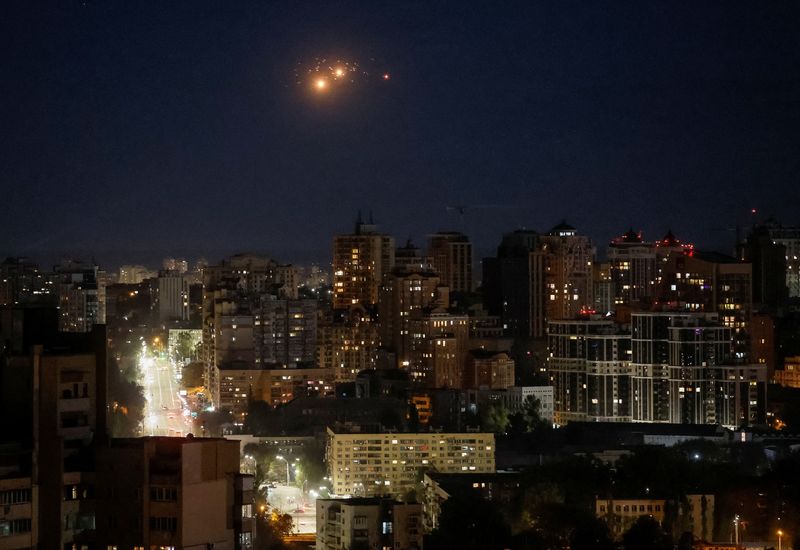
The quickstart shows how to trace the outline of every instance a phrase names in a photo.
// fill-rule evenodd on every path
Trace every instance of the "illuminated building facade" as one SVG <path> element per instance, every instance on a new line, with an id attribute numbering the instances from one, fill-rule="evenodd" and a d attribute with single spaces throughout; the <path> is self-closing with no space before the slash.
<path id="1" fill-rule="evenodd" d="M 139 284 L 148 279 L 157 277 L 158 273 L 141 265 L 122 265 L 119 270 L 117 283 L 122 284 Z"/>
<path id="2" fill-rule="evenodd" d="M 317 363 L 320 368 L 330 369 L 336 382 L 353 382 L 360 371 L 375 368 L 377 359 L 377 350 L 379 346 L 379 333 L 377 320 L 363 308 L 357 307 L 346 311 L 322 322 L 318 329 Z"/>
<path id="3" fill-rule="evenodd" d="M 553 386 L 553 414 L 555 423 L 563 425 L 571 421 L 627 422 L 631 420 L 631 393 L 630 334 L 625 327 L 618 325 L 613 321 L 597 317 L 592 319 L 552 321 L 548 324 L 548 350 L 547 371 Z"/>
<path id="4" fill-rule="evenodd" d="M 410 365 L 413 353 L 413 334 L 411 330 L 412 321 L 423 315 L 425 311 L 438 307 L 447 308 L 449 304 L 448 289 L 440 284 L 439 276 L 429 271 L 407 271 L 403 269 L 396 269 L 385 276 L 381 289 L 378 311 L 380 325 L 381 345 L 392 348 L 397 358 L 397 365 L 401 367 Z"/>
<path id="5" fill-rule="evenodd" d="M 461 388 L 469 341 L 469 318 L 465 315 L 451 314 L 441 310 L 426 311 L 413 317 L 409 324 L 409 345 L 407 358 L 402 360 L 399 367 L 408 371 L 413 383 L 422 387 L 439 388 Z"/>
<path id="6" fill-rule="evenodd" d="M 795 388 L 800 388 L 800 356 L 785 357 L 783 369 L 775 369 L 774 376 L 775 383 L 788 387 Z"/>
<path id="7" fill-rule="evenodd" d="M 301 396 L 331 396 L 334 392 L 332 373 L 329 369 L 316 368 L 313 364 L 303 364 L 286 367 L 273 366 L 272 368 L 256 367 L 245 363 L 231 362 L 224 365 L 219 370 L 219 407 L 229 409 L 234 413 L 237 422 L 243 422 L 251 399 L 264 401 L 273 406 L 284 403 Z"/>
<path id="8" fill-rule="evenodd" d="M 368 307 L 378 303 L 380 285 L 384 275 L 392 270 L 394 263 L 394 255 L 395 249 L 394 240 L 391 236 L 378 234 L 374 223 L 362 223 L 360 215 L 353 234 L 335 236 L 333 242 L 333 305 L 335 309 L 346 309 L 360 304 Z"/>
<path id="9" fill-rule="evenodd" d="M 553 228 L 549 233 L 540 238 L 540 247 L 532 256 L 543 259 L 541 263 L 537 262 L 531 281 L 533 294 L 543 285 L 545 297 L 543 310 L 532 309 L 532 317 L 535 321 L 533 325 L 545 327 L 548 320 L 572 319 L 578 316 L 582 310 L 590 309 L 594 303 L 593 292 L 593 274 L 594 249 L 589 238 L 578 234 L 575 228 L 565 223 L 561 223 Z"/>
<path id="10" fill-rule="evenodd" d="M 512 413 L 522 411 L 525 401 L 530 397 L 539 401 L 539 413 L 541 418 L 551 423 L 554 421 L 554 390 L 553 386 L 515 386 L 507 389 L 505 398 L 507 407 Z"/>
<path id="11" fill-rule="evenodd" d="M 402 496 L 415 487 L 419 470 L 430 469 L 444 473 L 486 473 L 495 471 L 494 433 L 350 433 L 338 432 L 328 428 L 328 437 L 326 457 L 333 493 L 340 496 L 378 496 L 383 495 Z"/>
<path id="12" fill-rule="evenodd" d="M 718 424 L 734 428 L 744 424 L 761 424 L 765 421 L 767 369 L 765 365 L 735 363 L 735 342 L 732 328 L 722 325 L 717 314 L 680 313 L 634 313 L 631 320 L 632 340 L 632 419 L 636 422 L 662 422 L 686 424 Z"/>
<path id="13" fill-rule="evenodd" d="M 442 284 L 449 287 L 452 292 L 471 292 L 473 283 L 472 278 L 472 244 L 467 236 L 458 232 L 440 232 L 429 236 L 427 254 L 431 261 L 433 269 L 440 277 Z"/>
<path id="14" fill-rule="evenodd" d="M 680 252 L 671 252 L 662 264 L 658 287 L 658 301 L 661 306 L 675 311 L 717 313 L 721 324 L 731 329 L 734 341 L 734 359 L 743 362 L 748 360 L 750 343 L 749 329 L 752 313 L 752 265 L 722 254 L 687 250 Z"/>
<path id="15" fill-rule="evenodd" d="M 613 304 L 633 304 L 654 295 L 657 263 L 655 243 L 643 242 L 642 236 L 631 229 L 625 234 L 611 242 L 607 252 L 607 256 L 610 267 L 610 275 L 613 282 Z"/>

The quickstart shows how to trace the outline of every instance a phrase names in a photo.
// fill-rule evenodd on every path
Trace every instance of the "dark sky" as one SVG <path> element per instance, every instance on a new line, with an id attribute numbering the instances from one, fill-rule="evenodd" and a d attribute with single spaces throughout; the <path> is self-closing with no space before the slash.
<path id="1" fill-rule="evenodd" d="M 59 254 L 94 255 L 101 264 L 157 260 L 165 255 L 205 255 L 212 260 L 239 249 L 265 252 L 287 261 L 328 260 L 332 234 L 350 230 L 357 209 L 373 210 L 376 222 L 400 241 L 444 229 L 462 229 L 476 241 L 480 255 L 493 249 L 503 232 L 522 227 L 545 230 L 565 218 L 604 248 L 608 239 L 632 226 L 657 239 L 670 228 L 686 240 L 723 247 L 732 241 L 731 226 L 748 223 L 750 207 L 789 223 L 800 223 L 800 5 L 796 2 L 413 2 L 318 2 L 86 1 L 46 7 L 33 1 L 3 2 L 0 8 L 0 254 L 26 254 L 49 260 Z M 315 57 L 353 59 L 372 75 L 332 93 L 315 94 L 295 81 L 294 68 L 311 64 Z M 496 205 L 466 210 L 463 216 L 446 210 L 447 205 Z M 386 70 L 392 75 L 388 82 L 376 77 Z"/>

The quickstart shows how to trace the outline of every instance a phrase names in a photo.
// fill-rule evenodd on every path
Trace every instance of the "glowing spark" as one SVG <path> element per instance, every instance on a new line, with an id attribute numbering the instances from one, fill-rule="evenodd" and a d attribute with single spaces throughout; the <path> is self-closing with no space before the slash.
<path id="1" fill-rule="evenodd" d="M 345 73 L 345 71 L 343 68 L 339 67 L 335 69 L 335 75 L 338 79 L 338 77 L 342 77 Z"/>
<path id="2" fill-rule="evenodd" d="M 385 80 L 389 80 L 390 78 L 390 77 L 389 73 L 384 73 L 382 77 L 384 81 Z"/>
<path id="3" fill-rule="evenodd" d="M 315 86 L 318 90 L 322 90 L 326 89 L 327 85 L 327 81 L 324 79 L 320 78 L 315 81 Z"/>

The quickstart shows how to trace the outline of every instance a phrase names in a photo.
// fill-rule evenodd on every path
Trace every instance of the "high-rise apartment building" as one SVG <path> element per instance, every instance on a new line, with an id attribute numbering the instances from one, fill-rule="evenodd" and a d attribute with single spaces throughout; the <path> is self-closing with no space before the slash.
<path id="1" fill-rule="evenodd" d="M 104 273 L 96 266 L 89 266 L 78 263 L 69 262 L 56 267 L 54 277 L 60 314 L 59 329 L 64 332 L 90 332 L 94 324 L 105 324 L 105 288 Z"/>
<path id="2" fill-rule="evenodd" d="M 186 280 L 184 276 L 175 272 L 165 272 L 159 274 L 157 281 L 157 290 L 156 297 L 158 304 L 158 317 L 160 321 L 188 320 L 189 316 L 189 288 Z"/>
<path id="3" fill-rule="evenodd" d="M 353 382 L 360 371 L 376 367 L 377 353 L 380 343 L 379 327 L 376 317 L 363 308 L 358 307 L 333 313 L 330 317 L 321 322 L 318 328 L 317 365 L 321 368 L 330 369 L 336 382 Z"/>
<path id="4" fill-rule="evenodd" d="M 613 287 L 613 304 L 633 304 L 650 297 L 654 294 L 657 269 L 656 246 L 652 243 L 644 242 L 640 233 L 636 234 L 632 229 L 610 243 L 607 253 Z"/>
<path id="5" fill-rule="evenodd" d="M 254 310 L 253 328 L 256 364 L 269 365 L 290 365 L 296 363 L 311 362 L 315 361 L 317 350 L 317 304 L 315 300 L 295 300 L 279 299 L 272 295 L 264 295 L 259 298 L 258 309 Z"/>
<path id="6" fill-rule="evenodd" d="M 594 303 L 592 309 L 598 312 L 606 313 L 614 310 L 615 302 L 615 287 L 610 262 L 595 262 L 593 266 L 593 285 Z"/>
<path id="7" fill-rule="evenodd" d="M 630 381 L 630 333 L 626 328 L 617 324 L 612 320 L 596 317 L 589 319 L 552 321 L 548 324 L 548 341 L 549 355 L 547 363 L 547 370 L 554 387 L 554 421 L 559 424 L 576 421 L 626 422 L 631 420 Z"/>
<path id="8" fill-rule="evenodd" d="M 501 317 L 504 334 L 515 337 L 532 337 L 537 330 L 543 334 L 543 328 L 533 326 L 531 316 L 532 309 L 542 310 L 544 295 L 541 289 L 533 289 L 531 273 L 536 263 L 532 261 L 531 253 L 538 248 L 539 234 L 532 231 L 519 230 L 504 235 L 498 248 L 496 257 L 483 258 L 483 283 L 484 305 L 489 313 Z"/>
<path id="9" fill-rule="evenodd" d="M 49 308 L 11 308 L 0 311 L 0 334 L 6 345 L 0 354 L 0 427 L 5 441 L 13 442 L 14 455 L 11 459 L 16 471 L 7 483 L 3 482 L 0 497 L 6 501 L 9 534 L 16 540 L 38 541 L 38 548 L 88 547 L 96 541 L 96 496 L 98 488 L 95 476 L 92 445 L 106 441 L 106 335 L 104 326 L 95 326 L 91 333 L 76 334 L 59 332 L 57 310 Z M 11 507 L 15 508 L 17 515 L 10 517 Z M 5 547 L 6 540 L 0 537 L 0 546 Z"/>
<path id="10" fill-rule="evenodd" d="M 338 431 L 328 428 L 326 459 L 332 486 L 332 492 L 340 496 L 375 496 L 390 495 L 398 497 L 403 496 L 415 486 L 418 472 L 424 469 L 431 469 L 444 473 L 486 473 L 495 471 L 494 433 L 371 433 Z"/>
<path id="11" fill-rule="evenodd" d="M 745 241 L 739 245 L 739 259 L 752 264 L 752 300 L 755 308 L 762 311 L 775 311 L 784 306 L 789 295 L 787 281 L 787 277 L 791 271 L 788 267 L 790 260 L 785 245 L 774 240 L 768 226 L 754 226 Z"/>
<path id="12" fill-rule="evenodd" d="M 345 309 L 359 304 L 370 306 L 377 304 L 380 287 L 384 274 L 390 272 L 394 265 L 394 256 L 395 250 L 394 239 L 390 236 L 377 233 L 377 227 L 371 222 L 363 223 L 359 215 L 353 234 L 335 236 L 333 242 L 333 305 L 335 309 Z"/>
<path id="13" fill-rule="evenodd" d="M 409 272 L 428 272 L 433 270 L 431 263 L 431 259 L 423 253 L 421 249 L 408 240 L 405 246 L 397 247 L 395 251 L 395 257 L 394 268 Z"/>
<path id="14" fill-rule="evenodd" d="M 391 348 L 396 354 L 399 366 L 410 359 L 413 334 L 409 331 L 412 320 L 435 308 L 447 308 L 449 304 L 448 288 L 440 284 L 439 276 L 429 271 L 410 271 L 402 269 L 395 269 L 384 277 L 378 308 L 378 316 L 380 323 L 381 345 Z"/>
<path id="15" fill-rule="evenodd" d="M 313 360 L 316 348 L 316 318 L 304 301 L 297 301 L 297 273 L 293 266 L 280 264 L 269 258 L 250 255 L 236 255 L 218 265 L 205 267 L 203 271 L 203 360 L 205 364 L 204 384 L 213 405 L 218 406 L 220 399 L 220 369 L 250 369 L 259 364 L 263 369 L 278 363 L 285 365 L 298 356 L 303 360 Z"/>
<path id="16" fill-rule="evenodd" d="M 25 258 L 17 257 L 7 257 L 0 265 L 0 306 L 19 304 L 44 296 L 54 294 L 52 281 L 40 271 L 38 265 Z"/>
<path id="17" fill-rule="evenodd" d="M 654 312 L 650 313 L 634 313 L 631 320 L 632 348 L 631 366 L 632 420 L 636 422 L 665 422 L 687 424 L 720 424 L 727 427 L 737 427 L 743 424 L 756 424 L 765 422 L 767 372 L 765 365 L 735 363 L 735 341 L 732 328 L 723 324 L 717 314 Z"/>
<path id="18" fill-rule="evenodd" d="M 156 278 L 159 274 L 155 271 L 151 270 L 144 266 L 140 265 L 124 265 L 120 267 L 117 282 L 120 284 L 139 284 L 147 279 Z"/>
<path id="19" fill-rule="evenodd" d="M 752 312 L 752 266 L 735 258 L 717 253 L 701 252 L 691 249 L 686 251 L 670 253 L 661 264 L 658 286 L 657 300 L 661 307 L 676 311 L 718 313 L 721 324 L 733 330 L 735 359 L 741 362 L 748 361 L 750 343 L 749 328 Z"/>
<path id="20" fill-rule="evenodd" d="M 508 335 L 532 338 L 543 338 L 546 334 L 547 322 L 551 320 L 576 318 L 582 311 L 591 310 L 594 306 L 594 249 L 589 238 L 578 234 L 575 228 L 563 222 L 544 235 L 526 231 L 519 231 L 505 236 L 498 250 L 497 258 L 484 259 L 484 280 L 486 307 L 491 314 L 501 315 L 504 327 Z"/>
<path id="21" fill-rule="evenodd" d="M 541 247 L 534 255 L 542 256 L 543 262 L 542 271 L 535 270 L 532 282 L 538 288 L 540 278 L 544 285 L 546 297 L 544 311 L 533 310 L 534 319 L 543 316 L 545 320 L 573 319 L 582 311 L 593 306 L 592 266 L 594 259 L 594 249 L 589 238 L 578 234 L 575 228 L 565 223 L 561 223 L 553 228 L 549 233 L 540 238 Z"/>
<path id="22" fill-rule="evenodd" d="M 472 266 L 472 244 L 467 236 L 459 232 L 440 232 L 429 236 L 427 256 L 431 259 L 432 269 L 438 274 L 443 285 L 448 286 L 452 292 L 471 292 L 473 287 Z"/>
<path id="23" fill-rule="evenodd" d="M 104 505 L 97 510 L 97 538 L 102 548 L 208 548 L 251 549 L 254 543 L 254 496 L 253 477 L 239 473 L 239 441 L 209 438 L 192 438 L 146 437 L 135 439 L 115 439 L 107 446 L 100 449 L 98 459 L 98 489 Z"/>
<path id="24" fill-rule="evenodd" d="M 777 245 L 781 245 L 784 247 L 786 264 L 786 284 L 790 298 L 796 298 L 800 297 L 800 226 L 784 226 L 778 223 L 774 220 L 769 220 L 764 225 L 773 241 Z"/>

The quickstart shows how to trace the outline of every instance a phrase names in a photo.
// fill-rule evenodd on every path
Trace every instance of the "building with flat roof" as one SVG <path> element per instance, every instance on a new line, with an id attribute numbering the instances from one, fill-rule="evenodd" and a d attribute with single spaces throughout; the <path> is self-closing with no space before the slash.
<path id="1" fill-rule="evenodd" d="M 132 439 L 115 439 L 98 451 L 98 486 L 105 505 L 97 509 L 97 539 L 102 547 L 137 548 L 183 548 L 248 549 L 253 547 L 253 477 L 239 473 L 239 442 L 215 438 L 192 438 L 147 437 Z"/>
<path id="2" fill-rule="evenodd" d="M 329 427 L 326 458 L 334 494 L 344 496 L 376 496 L 385 495 L 402 496 L 415 486 L 419 472 L 431 469 L 445 473 L 486 473 L 495 471 L 495 439 L 493 433 L 372 433 L 335 431 Z"/>
<path id="3" fill-rule="evenodd" d="M 377 233 L 377 228 L 372 222 L 364 223 L 359 214 L 354 233 L 335 236 L 333 242 L 333 305 L 335 309 L 346 309 L 359 304 L 366 306 L 377 305 L 380 285 L 384 275 L 393 269 L 395 248 L 393 237 Z"/>
<path id="4" fill-rule="evenodd" d="M 428 248 L 427 255 L 430 259 L 434 271 L 440 276 L 442 283 L 454 292 L 471 292 L 473 284 L 472 275 L 472 244 L 467 236 L 459 232 L 438 232 L 428 237 Z"/>

